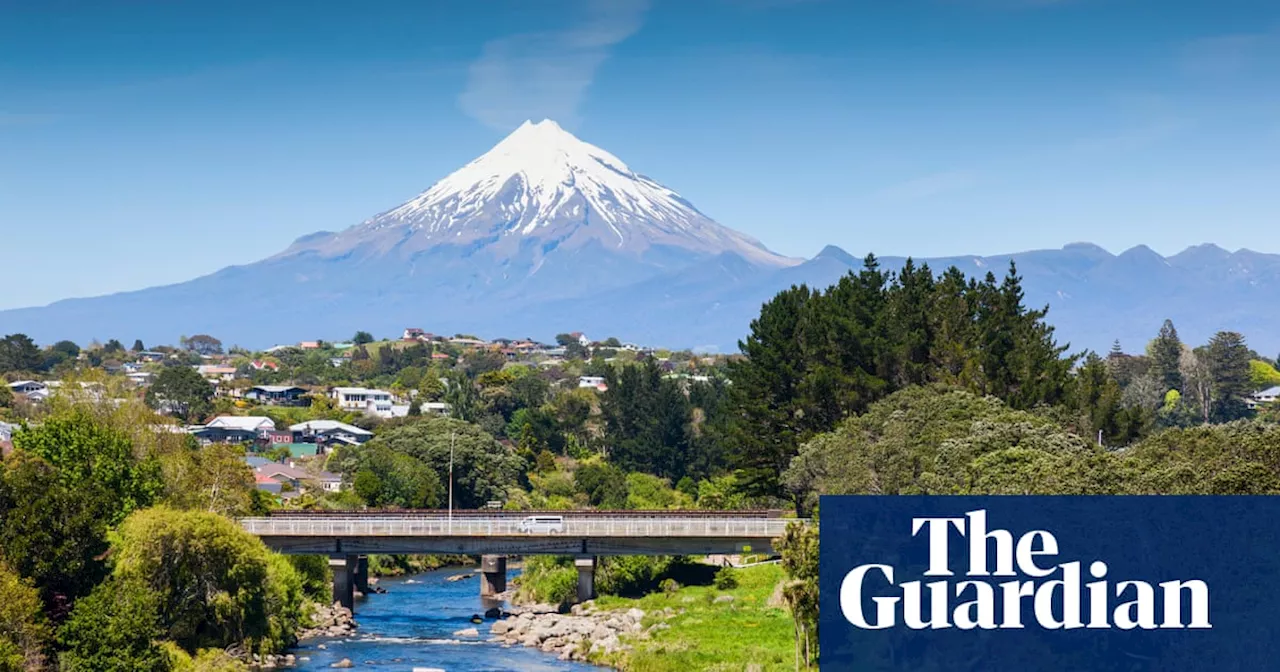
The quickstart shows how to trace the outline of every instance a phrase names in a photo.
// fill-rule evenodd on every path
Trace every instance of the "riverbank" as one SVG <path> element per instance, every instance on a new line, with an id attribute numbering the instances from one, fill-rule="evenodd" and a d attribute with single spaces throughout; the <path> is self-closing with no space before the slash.
<path id="1" fill-rule="evenodd" d="M 556 654 L 561 660 L 575 660 L 637 672 L 681 672 L 708 669 L 794 670 L 794 624 L 779 595 L 784 574 L 776 564 L 767 564 L 736 570 L 737 586 L 723 591 L 712 586 L 694 586 L 634 599 L 608 596 L 576 606 L 566 615 L 547 607 L 513 608 L 513 615 L 493 623 L 490 632 L 495 641 Z"/>

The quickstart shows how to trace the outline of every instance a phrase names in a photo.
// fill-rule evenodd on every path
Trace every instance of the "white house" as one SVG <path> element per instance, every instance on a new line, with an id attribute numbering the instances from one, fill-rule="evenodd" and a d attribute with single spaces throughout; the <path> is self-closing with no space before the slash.
<path id="1" fill-rule="evenodd" d="M 41 401 L 47 398 L 49 390 L 47 384 L 39 381 L 30 380 L 14 381 L 8 384 L 9 388 L 14 395 L 22 395 L 33 401 Z"/>
<path id="2" fill-rule="evenodd" d="M 331 396 L 338 407 L 344 410 L 361 411 L 373 415 L 384 417 L 391 417 L 392 411 L 392 396 L 389 391 L 358 387 L 335 387 L 331 392 Z"/>
<path id="3" fill-rule="evenodd" d="M 274 431 L 276 427 L 275 422 L 269 418 L 260 416 L 219 416 L 205 425 L 206 428 L 228 429 L 255 432 Z"/>
<path id="4" fill-rule="evenodd" d="M 289 426 L 290 431 L 301 434 L 305 437 L 311 437 L 324 436 L 342 439 L 351 443 L 362 443 L 372 438 L 374 433 L 353 425 L 333 420 L 313 420 Z"/>
<path id="5" fill-rule="evenodd" d="M 1254 393 L 1248 401 L 1249 408 L 1256 408 L 1262 405 L 1276 403 L 1280 398 L 1280 386 L 1273 386 L 1273 387 Z"/>
<path id="6" fill-rule="evenodd" d="M 607 385 L 604 377 L 600 376 L 580 376 L 578 387 L 581 388 L 592 388 L 602 391 L 607 390 Z"/>

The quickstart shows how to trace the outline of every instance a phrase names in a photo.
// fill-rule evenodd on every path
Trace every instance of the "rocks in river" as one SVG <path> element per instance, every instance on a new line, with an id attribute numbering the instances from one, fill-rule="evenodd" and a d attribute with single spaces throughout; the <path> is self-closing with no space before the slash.
<path id="1" fill-rule="evenodd" d="M 479 637 L 479 633 L 477 628 L 467 628 L 453 632 L 453 636 L 458 637 Z"/>
<path id="2" fill-rule="evenodd" d="M 474 578 L 475 574 L 471 573 L 467 574 L 459 574 L 446 577 L 445 581 L 450 582 L 456 582 Z"/>
<path id="3" fill-rule="evenodd" d="M 484 617 L 491 619 L 501 618 L 503 613 L 501 609 L 497 607 L 493 607 L 485 610 Z"/>
<path id="4" fill-rule="evenodd" d="M 646 630 L 642 623 L 647 613 L 635 607 L 624 612 L 597 610 L 593 603 L 587 602 L 574 607 L 569 614 L 526 609 L 492 624 L 490 632 L 495 640 L 507 645 L 520 645 L 537 649 L 549 653 L 558 653 L 561 660 L 584 660 L 592 653 L 610 654 L 627 648 L 622 639 L 623 635 L 645 637 L 651 632 L 670 627 L 659 621 Z M 659 619 L 671 618 L 675 612 L 654 612 Z"/>
<path id="5" fill-rule="evenodd" d="M 331 668 L 354 668 L 354 663 L 348 658 L 343 658 L 343 659 L 330 665 Z"/>
<path id="6" fill-rule="evenodd" d="M 352 612 L 336 602 L 329 606 L 317 604 L 310 615 L 311 627 L 302 630 L 298 636 L 299 640 L 320 637 L 341 637 L 348 636 L 354 633 L 357 627 Z"/>

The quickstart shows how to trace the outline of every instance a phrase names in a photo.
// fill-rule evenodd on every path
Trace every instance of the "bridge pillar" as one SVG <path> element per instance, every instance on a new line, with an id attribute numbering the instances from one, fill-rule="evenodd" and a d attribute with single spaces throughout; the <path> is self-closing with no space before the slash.
<path id="1" fill-rule="evenodd" d="M 481 555 L 480 570 L 481 576 L 480 591 L 481 597 L 493 597 L 505 591 L 507 581 L 506 566 L 507 557 L 500 555 Z"/>
<path id="2" fill-rule="evenodd" d="M 357 558 L 354 574 L 354 589 L 360 593 L 367 596 L 369 593 L 369 571 L 368 567 L 369 561 L 368 556 L 361 555 Z"/>
<path id="3" fill-rule="evenodd" d="M 577 590 L 577 598 L 578 602 L 584 602 L 595 598 L 594 585 L 594 575 L 596 567 L 596 558 L 593 556 L 575 558 L 574 563 L 578 573 Z"/>
<path id="4" fill-rule="evenodd" d="M 358 561 L 356 556 L 340 556 L 330 558 L 329 564 L 333 575 L 333 601 L 354 612 L 355 571 Z"/>

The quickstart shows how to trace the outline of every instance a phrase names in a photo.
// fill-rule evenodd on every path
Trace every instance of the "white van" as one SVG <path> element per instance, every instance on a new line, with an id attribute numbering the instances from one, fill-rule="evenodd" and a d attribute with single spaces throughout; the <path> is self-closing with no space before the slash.
<path id="1" fill-rule="evenodd" d="M 520 524 L 518 529 L 520 533 L 537 534 L 556 534 L 564 532 L 564 520 L 562 516 L 531 516 L 523 519 Z"/>

